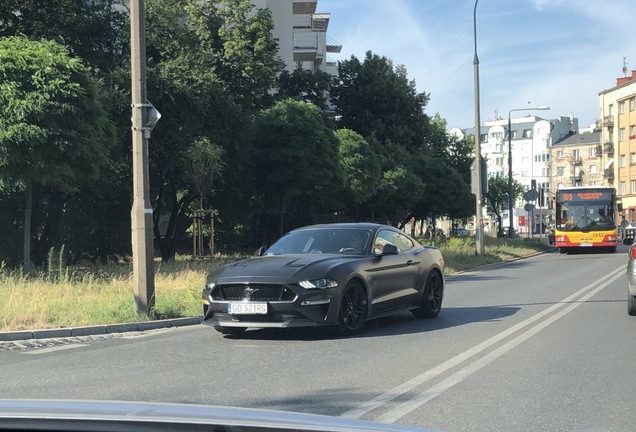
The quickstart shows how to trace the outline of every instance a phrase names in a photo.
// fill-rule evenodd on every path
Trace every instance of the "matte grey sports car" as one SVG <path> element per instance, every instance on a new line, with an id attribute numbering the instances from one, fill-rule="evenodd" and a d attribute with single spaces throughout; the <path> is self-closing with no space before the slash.
<path id="1" fill-rule="evenodd" d="M 422 245 L 403 232 L 391 226 L 368 223 L 348 223 L 315 225 L 296 229 L 283 236 L 270 247 L 260 249 L 255 257 L 214 269 L 208 276 L 206 286 L 203 291 L 203 322 L 224 334 L 239 334 L 248 328 L 284 327 L 330 325 L 347 335 L 355 334 L 363 328 L 365 321 L 402 310 L 410 310 L 417 318 L 433 318 L 440 313 L 444 290 L 444 259 L 437 248 Z"/>

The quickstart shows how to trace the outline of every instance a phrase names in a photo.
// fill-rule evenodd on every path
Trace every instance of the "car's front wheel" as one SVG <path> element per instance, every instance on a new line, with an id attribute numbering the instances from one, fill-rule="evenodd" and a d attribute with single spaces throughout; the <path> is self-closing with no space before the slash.
<path id="1" fill-rule="evenodd" d="M 241 327 L 232 327 L 214 326 L 214 329 L 219 332 L 225 335 L 238 335 L 243 333 L 246 329 L 247 328 Z"/>
<path id="2" fill-rule="evenodd" d="M 342 334 L 351 335 L 358 333 L 364 326 L 367 314 L 368 304 L 366 293 L 362 285 L 356 281 L 352 281 L 347 284 L 344 290 L 342 297 L 339 314 L 339 329 Z"/>
<path id="3" fill-rule="evenodd" d="M 414 316 L 418 318 L 433 318 L 438 316 L 440 312 L 443 299 L 443 281 L 442 277 L 438 271 L 432 270 L 429 274 L 425 285 L 422 300 L 421 307 L 411 311 Z"/>
<path id="4" fill-rule="evenodd" d="M 631 295 L 631 294 L 628 288 L 627 308 L 629 316 L 636 316 L 636 296 Z"/>

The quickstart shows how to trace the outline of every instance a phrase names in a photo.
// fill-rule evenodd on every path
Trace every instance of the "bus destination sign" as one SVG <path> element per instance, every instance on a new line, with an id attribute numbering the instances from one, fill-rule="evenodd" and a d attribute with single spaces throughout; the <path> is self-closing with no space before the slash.
<path id="1" fill-rule="evenodd" d="M 580 201 L 597 201 L 601 200 L 606 201 L 610 201 L 612 198 L 612 192 L 608 190 L 604 191 L 573 191 L 557 191 L 558 195 L 557 200 L 561 202 Z"/>

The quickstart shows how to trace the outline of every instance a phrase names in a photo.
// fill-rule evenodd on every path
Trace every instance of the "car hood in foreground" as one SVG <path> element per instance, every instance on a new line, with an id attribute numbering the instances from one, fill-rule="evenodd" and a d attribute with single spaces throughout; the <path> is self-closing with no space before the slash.
<path id="1" fill-rule="evenodd" d="M 379 431 L 396 432 L 422 432 L 431 430 L 368 421 L 318 415 L 269 410 L 201 405 L 108 401 L 32 400 L 0 400 L 0 430 L 26 430 L 59 431 L 63 430 L 104 431 L 120 430 L 131 431 L 199 431 L 218 432 L 230 430 L 238 432 L 270 431 L 274 432 L 293 431 L 336 432 L 375 432 Z"/>
<path id="2" fill-rule="evenodd" d="M 256 276 L 265 276 L 275 278 L 288 279 L 292 278 L 301 271 L 305 272 L 310 271 L 315 268 L 319 268 L 321 273 L 323 273 L 330 268 L 344 262 L 364 258 L 359 256 L 324 255 L 320 254 L 295 254 L 293 255 L 274 255 L 250 258 L 231 264 L 222 267 L 211 272 L 210 277 L 220 279 L 227 279 Z"/>

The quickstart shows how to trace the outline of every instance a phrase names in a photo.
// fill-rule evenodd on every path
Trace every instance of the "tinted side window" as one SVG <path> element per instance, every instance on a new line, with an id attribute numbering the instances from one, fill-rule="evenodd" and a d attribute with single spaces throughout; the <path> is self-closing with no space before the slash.
<path id="1" fill-rule="evenodd" d="M 382 230 L 377 233 L 376 239 L 374 243 L 374 253 L 382 253 L 382 247 L 386 244 L 392 244 L 396 246 L 400 252 L 413 248 L 414 246 L 413 242 L 406 236 L 400 233 L 388 230 Z"/>

